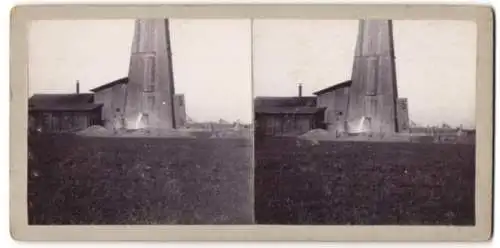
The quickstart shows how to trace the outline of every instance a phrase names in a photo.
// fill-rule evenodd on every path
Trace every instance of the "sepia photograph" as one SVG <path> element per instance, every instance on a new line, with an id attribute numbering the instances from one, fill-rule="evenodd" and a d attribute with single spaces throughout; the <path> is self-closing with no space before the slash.
<path id="1" fill-rule="evenodd" d="M 493 134 L 493 12 L 490 6 L 396 5 L 335 4 L 319 5 L 256 5 L 77 6 L 22 6 L 14 8 L 11 15 L 10 150 L 10 233 L 15 240 L 32 241 L 438 241 L 485 241 L 492 236 Z"/>
<path id="2" fill-rule="evenodd" d="M 132 19 L 128 20 L 45 20 L 32 22 L 29 33 L 29 46 L 28 205 L 29 225 L 98 224 L 248 224 L 253 223 L 252 140 L 251 122 L 252 110 L 250 72 L 250 20 Z"/>
<path id="3" fill-rule="evenodd" d="M 372 19 L 352 20 L 279 20 L 257 19 L 253 21 L 253 40 L 255 135 L 255 216 L 257 224 L 380 225 L 475 225 L 475 123 L 476 23 L 466 21 L 421 21 Z"/>

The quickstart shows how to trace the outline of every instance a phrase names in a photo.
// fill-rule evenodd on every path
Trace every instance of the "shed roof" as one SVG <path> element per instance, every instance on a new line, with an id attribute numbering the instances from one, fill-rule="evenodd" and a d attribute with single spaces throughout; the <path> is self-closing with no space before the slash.
<path id="1" fill-rule="evenodd" d="M 93 103 L 94 98 L 92 93 L 82 93 L 80 94 L 35 94 L 29 98 L 28 103 L 29 111 L 89 111 L 95 109 L 103 105 Z"/>
<path id="2" fill-rule="evenodd" d="M 254 101 L 254 106 L 257 107 L 304 107 L 306 106 L 311 107 L 315 107 L 316 105 L 317 98 L 314 96 L 308 96 L 304 97 L 256 97 Z"/>
<path id="3" fill-rule="evenodd" d="M 260 114 L 295 114 L 293 115 L 300 114 L 304 115 L 311 114 L 315 114 L 319 112 L 324 110 L 326 108 L 311 107 L 307 106 L 297 107 L 287 107 L 265 106 L 260 106 L 254 108 L 255 113 Z"/>
<path id="4" fill-rule="evenodd" d="M 119 84 L 124 84 L 128 83 L 129 79 L 128 77 L 125 77 L 118 79 L 100 86 L 92 89 L 89 91 L 96 92 L 101 91 Z"/>
<path id="5" fill-rule="evenodd" d="M 348 80 L 341 83 L 337 84 L 334 85 L 323 89 L 315 92 L 312 94 L 316 95 L 320 95 L 323 94 L 339 89 L 347 87 L 350 87 L 352 83 L 352 80 Z"/>

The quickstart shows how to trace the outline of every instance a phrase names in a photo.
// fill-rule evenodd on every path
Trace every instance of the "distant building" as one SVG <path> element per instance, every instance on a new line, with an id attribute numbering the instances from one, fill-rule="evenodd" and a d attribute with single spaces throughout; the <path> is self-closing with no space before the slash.
<path id="1" fill-rule="evenodd" d="M 97 104 L 93 102 L 94 98 L 93 94 L 83 94 L 78 93 L 74 94 L 36 94 L 29 98 L 28 103 L 28 113 L 29 121 L 28 126 L 31 131 L 37 130 L 44 132 L 70 132 L 84 129 L 93 125 L 101 125 L 102 121 L 101 116 L 102 104 Z"/>

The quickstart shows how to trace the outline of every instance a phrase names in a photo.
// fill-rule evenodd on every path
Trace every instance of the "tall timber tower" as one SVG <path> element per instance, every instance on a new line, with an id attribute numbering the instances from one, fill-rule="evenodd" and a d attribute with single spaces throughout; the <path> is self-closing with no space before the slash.
<path id="1" fill-rule="evenodd" d="M 396 110 L 397 98 L 398 98 L 395 65 L 392 24 L 392 20 L 360 20 L 352 74 L 352 83 L 349 92 L 347 124 L 349 132 L 354 132 L 363 133 L 367 132 L 378 133 L 394 133 L 398 131 Z"/>
<path id="2" fill-rule="evenodd" d="M 176 128 L 175 122 L 174 103 L 174 84 L 169 27 L 169 23 L 168 19 L 141 19 L 135 21 L 135 31 L 132 46 L 129 73 L 129 82 L 127 87 L 125 107 L 125 115 L 127 128 L 157 128 L 172 129 Z"/>

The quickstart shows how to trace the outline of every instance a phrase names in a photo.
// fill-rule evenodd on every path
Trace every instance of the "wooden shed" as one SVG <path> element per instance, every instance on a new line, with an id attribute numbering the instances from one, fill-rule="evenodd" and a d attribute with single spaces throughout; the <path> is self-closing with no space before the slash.
<path id="1" fill-rule="evenodd" d="M 255 118 L 255 127 L 256 135 L 261 136 L 296 136 L 317 128 L 324 128 L 323 122 L 324 108 L 320 108 L 316 107 L 316 97 L 256 97 L 254 106 Z"/>
<path id="2" fill-rule="evenodd" d="M 349 89 L 351 85 L 352 81 L 350 80 L 332 86 L 313 93 L 318 96 L 317 106 L 325 108 L 324 117 L 326 127 L 329 131 L 342 133 L 346 131 L 346 122 L 349 99 Z"/>
<path id="3" fill-rule="evenodd" d="M 90 90 L 90 91 L 95 93 L 94 99 L 95 103 L 102 104 L 102 114 L 101 118 L 103 121 L 103 126 L 109 129 L 122 127 L 124 125 L 123 121 L 123 117 L 125 109 L 126 87 L 128 82 L 128 78 L 121 78 L 105 84 Z"/>
<path id="4" fill-rule="evenodd" d="M 43 132 L 70 132 L 84 129 L 93 125 L 102 125 L 101 114 L 102 105 L 93 103 L 93 94 L 34 94 L 28 101 L 28 110 L 29 122 L 28 126 L 30 130 L 37 130 Z"/>

